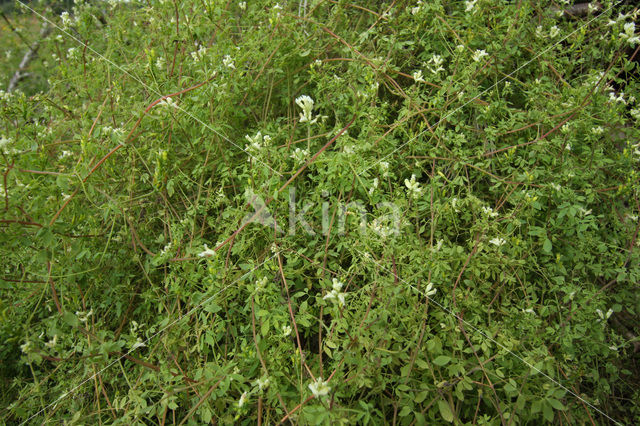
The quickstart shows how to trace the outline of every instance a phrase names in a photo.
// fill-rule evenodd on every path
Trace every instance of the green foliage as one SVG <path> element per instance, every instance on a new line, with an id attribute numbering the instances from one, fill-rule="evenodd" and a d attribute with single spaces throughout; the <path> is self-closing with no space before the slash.
<path id="1" fill-rule="evenodd" d="M 596 423 L 640 421 L 637 360 L 639 258 L 638 254 L 640 95 L 634 51 L 633 10 L 602 0 L 602 8 L 582 18 L 558 16 L 556 3 L 500 0 L 406 2 L 348 1 L 252 2 L 153 0 L 149 2 L 77 2 L 66 16 L 46 5 L 29 5 L 55 24 L 18 91 L 0 94 L 1 221 L 0 248 L 0 409 L 6 422 L 90 424 L 240 423 L 276 423 L 286 417 L 297 424 L 443 424 Z M 40 26 L 32 10 L 22 7 L 9 17 L 36 38 Z M 14 71 L 21 46 L 2 65 L 4 86 Z M 265 205 L 272 222 L 245 222 Z M 265 204 L 250 203 L 252 193 Z"/>

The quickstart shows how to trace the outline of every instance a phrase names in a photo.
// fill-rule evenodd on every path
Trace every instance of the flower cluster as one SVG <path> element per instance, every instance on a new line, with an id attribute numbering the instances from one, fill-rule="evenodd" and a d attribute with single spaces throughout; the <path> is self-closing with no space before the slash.
<path id="1" fill-rule="evenodd" d="M 417 70 L 413 72 L 412 76 L 415 82 L 420 83 L 424 83 L 425 81 L 421 70 Z"/>
<path id="2" fill-rule="evenodd" d="M 255 286 L 255 290 L 256 292 L 260 292 L 264 290 L 266 287 L 268 280 L 267 276 L 262 278 L 256 281 Z"/>
<path id="3" fill-rule="evenodd" d="M 195 62 L 199 62 L 205 55 L 207 49 L 203 46 L 200 46 L 197 51 L 191 52 L 191 55 L 193 59 Z"/>
<path id="4" fill-rule="evenodd" d="M 318 117 L 313 118 L 312 113 L 314 106 L 314 100 L 310 97 L 306 95 L 303 95 L 295 99 L 296 104 L 303 110 L 300 114 L 300 122 L 308 122 L 312 124 L 317 122 Z"/>
<path id="5" fill-rule="evenodd" d="M 411 179 L 405 179 L 404 183 L 408 190 L 408 192 L 413 198 L 417 198 L 421 195 L 422 191 L 422 189 L 420 186 L 419 182 L 416 182 L 416 178 L 415 174 L 412 174 Z"/>
<path id="6" fill-rule="evenodd" d="M 477 2 L 477 0 L 468 0 L 466 1 L 465 2 L 465 12 L 470 12 L 475 13 L 475 11 L 474 9 Z"/>
<path id="7" fill-rule="evenodd" d="M 293 158 L 297 163 L 299 163 L 305 160 L 309 155 L 309 151 L 305 149 L 296 148 L 289 157 Z"/>
<path id="8" fill-rule="evenodd" d="M 262 377 L 256 380 L 255 385 L 259 387 L 258 388 L 259 391 L 263 391 L 265 389 L 269 386 L 270 382 L 269 378 L 266 376 L 264 377 Z"/>
<path id="9" fill-rule="evenodd" d="M 421 9 L 422 1 L 420 0 L 418 0 L 415 7 L 414 6 L 411 10 L 412 15 L 416 15 Z"/>
<path id="10" fill-rule="evenodd" d="M 212 257 L 216 255 L 216 251 L 212 250 L 213 249 L 208 248 L 207 244 L 204 244 L 204 250 L 198 254 L 198 257 Z"/>
<path id="11" fill-rule="evenodd" d="M 85 323 L 83 322 L 87 322 L 89 317 L 93 314 L 93 310 L 92 309 L 88 312 L 75 311 L 77 312 L 75 313 L 78 318 L 79 321 Z"/>
<path id="12" fill-rule="evenodd" d="M 504 245 L 506 242 L 506 240 L 502 238 L 498 237 L 491 239 L 489 242 L 499 247 L 500 246 Z"/>
<path id="13" fill-rule="evenodd" d="M 483 213 L 484 213 L 489 217 L 495 217 L 499 215 L 496 211 L 495 213 L 491 207 L 483 206 L 482 209 Z"/>
<path id="14" fill-rule="evenodd" d="M 431 281 L 427 286 L 425 290 L 425 294 L 427 297 L 428 298 L 431 296 L 435 295 L 437 293 L 437 289 L 433 287 L 435 286 L 434 285 Z"/>
<path id="15" fill-rule="evenodd" d="M 245 139 L 250 143 L 247 145 L 245 145 L 245 151 L 252 155 L 256 155 L 265 147 L 266 147 L 271 140 L 271 137 L 268 135 L 262 135 L 260 130 L 256 135 L 252 137 L 248 135 L 245 135 Z M 248 160 L 250 161 L 250 157 Z"/>
<path id="16" fill-rule="evenodd" d="M 333 278 L 332 290 L 323 297 L 323 299 L 331 299 L 338 302 L 340 306 L 344 306 L 345 302 L 345 294 L 341 292 L 343 285 L 344 284 L 335 278 Z"/>
<path id="17" fill-rule="evenodd" d="M 70 26 L 72 22 L 68 12 L 67 11 L 63 11 L 60 16 L 61 20 L 61 26 L 63 29 L 67 29 Z"/>
<path id="18" fill-rule="evenodd" d="M 473 53 L 472 58 L 475 62 L 479 62 L 480 61 L 486 56 L 488 56 L 488 53 L 484 50 L 479 50 L 481 49 L 477 50 Z"/>
<path id="19" fill-rule="evenodd" d="M 235 69 L 235 66 L 233 58 L 229 55 L 225 55 L 223 58 L 223 65 L 228 68 L 233 69 Z"/>
<path id="20" fill-rule="evenodd" d="M 440 74 L 438 73 L 445 70 L 442 66 L 442 65 L 444 61 L 440 55 L 434 54 L 430 60 L 429 59 L 428 63 L 433 65 L 433 69 L 431 66 L 428 67 L 430 71 L 434 74 Z"/>
<path id="21" fill-rule="evenodd" d="M 614 310 L 610 309 L 605 313 L 603 313 L 600 309 L 596 309 L 596 313 L 597 313 L 599 317 L 598 322 L 605 322 L 610 318 L 613 313 L 613 311 Z"/>
<path id="22" fill-rule="evenodd" d="M 326 396 L 330 392 L 330 388 L 327 381 L 323 381 L 322 377 L 318 377 L 315 381 L 308 385 L 308 386 L 312 393 L 314 397 L 319 398 L 317 397 Z"/>
<path id="23" fill-rule="evenodd" d="M 635 22 L 630 22 L 623 25 L 624 32 L 619 33 L 619 35 L 622 39 L 627 41 L 631 47 L 635 46 L 636 44 L 640 44 L 640 37 L 635 35 Z"/>
<path id="24" fill-rule="evenodd" d="M 160 101 L 157 105 L 161 107 L 169 107 L 178 108 L 178 106 L 176 102 L 170 97 L 166 97 Z"/>

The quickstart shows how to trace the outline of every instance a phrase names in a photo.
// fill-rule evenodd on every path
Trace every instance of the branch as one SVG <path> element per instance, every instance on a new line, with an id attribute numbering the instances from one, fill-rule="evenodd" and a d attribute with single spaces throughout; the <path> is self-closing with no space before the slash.
<path id="1" fill-rule="evenodd" d="M 40 40 L 44 39 L 50 31 L 50 27 L 45 23 L 41 28 L 39 35 L 39 39 L 34 42 L 31 46 L 29 50 L 24 55 L 18 69 L 14 74 L 9 83 L 7 90 L 7 92 L 11 92 L 15 90 L 16 87 L 20 80 L 27 76 L 29 74 L 23 73 L 27 68 L 29 64 L 35 57 L 39 48 Z"/>

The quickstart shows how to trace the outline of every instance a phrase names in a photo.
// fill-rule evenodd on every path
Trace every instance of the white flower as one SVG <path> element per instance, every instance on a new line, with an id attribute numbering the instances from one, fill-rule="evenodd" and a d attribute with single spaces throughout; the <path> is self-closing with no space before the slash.
<path id="1" fill-rule="evenodd" d="M 267 377 L 263 377 L 256 380 L 255 385 L 257 385 L 259 389 L 259 391 L 261 391 L 269 386 L 270 382 L 269 378 Z"/>
<path id="2" fill-rule="evenodd" d="M 560 29 L 556 26 L 555 25 L 550 28 L 549 35 L 552 38 L 554 38 L 560 34 Z"/>
<path id="3" fill-rule="evenodd" d="M 453 208 L 455 212 L 459 212 L 458 208 L 457 210 L 457 204 L 458 200 L 455 196 L 451 201 L 452 208 Z"/>
<path id="4" fill-rule="evenodd" d="M 435 68 L 429 67 L 429 69 L 432 73 L 437 75 L 440 71 L 444 71 L 444 69 L 442 66 L 443 62 L 444 62 L 441 56 L 439 55 L 435 55 L 435 53 L 429 61 L 429 63 L 433 64 Z"/>
<path id="5" fill-rule="evenodd" d="M 208 248 L 207 244 L 204 244 L 204 250 L 198 254 L 198 257 L 211 257 L 216 255 L 216 251 L 212 250 L 213 249 Z"/>
<path id="6" fill-rule="evenodd" d="M 49 348 L 53 348 L 56 346 L 57 342 L 57 338 L 58 338 L 57 334 L 54 334 L 54 337 L 49 342 L 45 343 L 45 346 Z"/>
<path id="7" fill-rule="evenodd" d="M 572 147 L 570 143 L 567 143 L 566 148 L 565 146 L 565 150 L 570 151 L 572 150 Z"/>
<path id="8" fill-rule="evenodd" d="M 248 393 L 246 390 L 241 396 L 238 402 L 238 407 L 240 408 L 245 404 L 248 394 Z"/>
<path id="9" fill-rule="evenodd" d="M 225 55 L 223 58 L 223 65 L 231 69 L 235 69 L 234 61 L 230 55 Z"/>
<path id="10" fill-rule="evenodd" d="M 264 290 L 268 281 L 268 279 L 267 277 L 263 277 L 262 279 L 256 281 L 255 288 L 257 293 L 263 290 Z"/>
<path id="11" fill-rule="evenodd" d="M 591 133 L 595 135 L 600 135 L 604 133 L 604 129 L 600 126 L 596 126 L 591 129 Z"/>
<path id="12" fill-rule="evenodd" d="M 483 212 L 490 217 L 494 217 L 498 216 L 498 213 L 493 211 L 494 210 L 490 207 L 483 206 L 482 209 Z"/>
<path id="13" fill-rule="evenodd" d="M 170 97 L 165 97 L 167 98 L 162 99 L 157 105 L 161 107 L 166 107 L 164 106 L 177 108 L 178 107 L 174 100 Z"/>
<path id="14" fill-rule="evenodd" d="M 540 25 L 539 24 L 536 28 L 535 34 L 537 38 L 544 38 L 543 27 Z"/>
<path id="15" fill-rule="evenodd" d="M 11 143 L 12 141 L 4 136 L 3 136 L 1 137 L 0 138 L 0 149 L 7 145 Z"/>
<path id="16" fill-rule="evenodd" d="M 635 23 L 633 22 L 628 22 L 630 23 L 625 23 L 623 27 L 624 31 L 624 33 L 619 33 L 619 36 L 623 39 L 627 40 L 628 43 L 632 46 L 633 46 L 640 43 L 640 39 L 639 37 L 634 35 L 635 33 Z"/>
<path id="17" fill-rule="evenodd" d="M 389 163 L 385 161 L 381 161 L 379 164 L 380 168 L 380 170 L 383 174 L 383 177 L 388 177 L 389 175 Z"/>
<path id="18" fill-rule="evenodd" d="M 307 122 L 314 123 L 317 121 L 317 117 L 314 119 L 312 119 L 312 111 L 314 107 L 314 102 L 312 98 L 306 95 L 303 95 L 295 99 L 296 104 L 304 111 L 300 115 L 300 122 Z"/>
<path id="19" fill-rule="evenodd" d="M 323 299 L 330 299 L 337 300 L 340 306 L 344 306 L 345 302 L 345 294 L 341 292 L 341 290 L 344 284 L 336 278 L 333 278 L 332 290 L 328 294 L 323 297 Z"/>
<path id="20" fill-rule="evenodd" d="M 535 315 L 535 311 L 531 308 L 527 308 L 529 309 L 523 309 L 522 312 L 526 313 L 530 313 Z"/>
<path id="21" fill-rule="evenodd" d="M 377 177 L 373 179 L 372 185 L 369 189 L 369 195 L 372 195 L 378 187 L 379 183 L 379 179 Z"/>
<path id="22" fill-rule="evenodd" d="M 319 377 L 315 381 L 308 385 L 308 386 L 315 398 L 325 396 L 329 393 L 330 389 L 327 382 L 323 381 L 321 377 Z"/>
<path id="23" fill-rule="evenodd" d="M 422 191 L 418 182 L 416 182 L 416 178 L 415 174 L 412 174 L 411 179 L 405 179 L 404 183 L 408 190 L 410 194 L 413 198 L 418 198 L 420 195 Z"/>
<path id="24" fill-rule="evenodd" d="M 273 9 L 276 10 L 282 10 L 282 5 L 281 7 L 279 3 L 275 3 L 277 4 L 273 6 Z"/>
<path id="25" fill-rule="evenodd" d="M 133 344 L 131 350 L 134 350 L 141 347 L 146 347 L 147 345 L 143 342 L 141 338 L 137 338 L 136 342 Z"/>
<path id="26" fill-rule="evenodd" d="M 465 46 L 461 44 L 456 46 L 456 50 L 461 53 L 465 50 Z"/>
<path id="27" fill-rule="evenodd" d="M 635 118 L 636 120 L 640 120 L 640 109 L 632 109 L 631 108 L 630 113 L 634 119 Z"/>
<path id="28" fill-rule="evenodd" d="M 332 288 L 337 291 L 340 291 L 342 288 L 344 284 L 342 282 L 335 278 L 333 278 L 332 283 Z"/>
<path id="29" fill-rule="evenodd" d="M 246 10 L 246 2 L 244 1 L 240 2 L 239 1 L 238 6 L 242 11 Z"/>
<path id="30" fill-rule="evenodd" d="M 465 2 L 466 8 L 465 7 L 465 12 L 469 12 L 473 10 L 477 2 L 477 0 L 469 0 Z"/>
<path id="31" fill-rule="evenodd" d="M 618 102 L 622 103 L 626 105 L 628 103 L 627 102 L 624 98 L 624 92 L 621 92 L 621 94 L 617 96 L 615 94 L 612 90 L 609 94 L 609 100 L 614 102 Z"/>
<path id="32" fill-rule="evenodd" d="M 437 240 L 436 246 L 433 248 L 436 252 L 440 250 L 444 242 L 444 240 L 442 239 L 438 239 L 440 240 Z"/>
<path id="33" fill-rule="evenodd" d="M 256 135 L 252 137 L 248 135 L 245 135 L 245 139 L 251 143 L 245 146 L 245 150 L 253 154 L 258 154 L 261 149 L 263 148 L 264 144 L 264 139 L 260 130 Z"/>
<path id="34" fill-rule="evenodd" d="M 506 240 L 502 238 L 496 237 L 489 241 L 490 243 L 495 245 L 497 246 L 501 246 L 505 244 L 506 242 Z"/>
<path id="35" fill-rule="evenodd" d="M 309 151 L 305 149 L 296 148 L 293 152 L 290 157 L 294 159 L 297 163 L 304 161 L 309 155 Z"/>
<path id="36" fill-rule="evenodd" d="M 172 246 L 172 243 L 170 242 L 164 246 L 160 253 L 160 256 L 162 256 L 164 255 L 171 250 Z"/>
<path id="37" fill-rule="evenodd" d="M 65 11 L 60 14 L 62 26 L 64 28 L 66 28 L 71 24 L 71 20 L 67 11 Z"/>
<path id="38" fill-rule="evenodd" d="M 330 299 L 337 300 L 340 306 L 344 306 L 345 302 L 345 294 L 334 289 L 333 289 L 322 298 L 325 299 Z"/>
<path id="39" fill-rule="evenodd" d="M 433 295 L 437 293 L 437 290 L 434 286 L 432 282 L 430 282 L 427 286 L 425 290 L 425 293 L 427 297 L 433 296 Z"/>
<path id="40" fill-rule="evenodd" d="M 590 209 L 588 209 L 588 210 L 582 207 L 579 207 L 578 209 L 583 216 L 587 216 L 587 215 L 591 214 L 592 210 Z"/>
<path id="41" fill-rule="evenodd" d="M 390 235 L 396 233 L 397 235 L 397 230 L 395 230 L 390 227 L 386 226 L 377 218 L 378 219 L 373 220 L 369 225 L 370 228 L 384 239 Z"/>
<path id="42" fill-rule="evenodd" d="M 88 313 L 77 311 L 75 313 L 78 318 L 79 321 L 82 322 L 86 322 L 88 321 L 88 317 L 92 315 L 93 314 L 93 310 L 91 309 Z"/>
<path id="43" fill-rule="evenodd" d="M 290 335 L 292 331 L 292 330 L 291 326 L 287 325 L 283 325 L 282 330 L 283 330 L 283 334 L 285 337 Z"/>
<path id="44" fill-rule="evenodd" d="M 30 352 L 31 347 L 31 343 L 28 339 L 24 344 L 20 346 L 21 351 L 26 354 Z"/>
<path id="45" fill-rule="evenodd" d="M 79 55 L 78 50 L 76 47 L 72 47 L 67 50 L 67 57 L 72 60 L 77 59 L 78 59 Z"/>
<path id="46" fill-rule="evenodd" d="M 417 70 L 413 72 L 412 76 L 416 83 L 417 82 L 425 82 L 423 75 L 421 70 Z"/>
<path id="47" fill-rule="evenodd" d="M 551 183 L 550 186 L 555 190 L 559 192 L 561 189 L 561 185 L 555 183 Z"/>
<path id="48" fill-rule="evenodd" d="M 479 62 L 483 57 L 488 56 L 488 53 L 484 50 L 476 50 L 472 56 L 472 58 L 475 62 Z"/>
<path id="49" fill-rule="evenodd" d="M 204 46 L 200 46 L 198 50 L 190 53 L 193 59 L 195 62 L 199 62 L 204 56 L 206 52 L 206 48 Z"/>
<path id="50" fill-rule="evenodd" d="M 411 10 L 412 15 L 416 15 L 420 10 L 421 9 L 420 4 L 421 6 L 422 2 L 421 0 L 418 0 L 416 4 L 418 5 L 414 7 Z"/>
<path id="51" fill-rule="evenodd" d="M 614 310 L 610 309 L 604 315 L 600 309 L 596 309 L 596 312 L 600 318 L 599 319 L 598 321 L 600 322 L 604 322 L 610 318 Z"/>

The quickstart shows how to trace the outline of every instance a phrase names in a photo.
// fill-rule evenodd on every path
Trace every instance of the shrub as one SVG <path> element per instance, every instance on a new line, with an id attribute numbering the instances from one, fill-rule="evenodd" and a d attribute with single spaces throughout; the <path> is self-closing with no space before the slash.
<path id="1" fill-rule="evenodd" d="M 48 84 L 43 91 L 27 77 L 17 92 L 1 92 L 2 262 L 1 394 L 3 417 L 13 422 L 148 424 L 163 423 L 321 423 L 478 424 L 634 422 L 639 421 L 636 356 L 638 325 L 638 119 L 636 10 L 605 0 L 582 15 L 561 14 L 566 2 L 443 1 L 382 3 L 374 1 L 245 2 L 152 0 L 148 2 L 78 2 L 62 16 L 41 4 L 21 8 L 15 19 L 33 16 L 50 21 L 52 32 L 42 40 L 36 66 Z"/>

